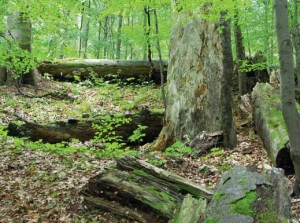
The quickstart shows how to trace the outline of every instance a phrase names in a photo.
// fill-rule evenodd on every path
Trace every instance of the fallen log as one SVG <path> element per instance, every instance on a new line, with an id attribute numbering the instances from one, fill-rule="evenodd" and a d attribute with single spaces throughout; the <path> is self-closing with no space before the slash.
<path id="1" fill-rule="evenodd" d="M 156 111 L 155 113 L 148 110 L 144 110 L 135 114 L 124 114 L 112 116 L 101 116 L 89 119 L 70 119 L 67 121 L 59 121 L 48 123 L 40 123 L 33 121 L 25 120 L 25 124 L 19 125 L 15 122 L 10 122 L 7 128 L 9 136 L 26 137 L 34 141 L 42 140 L 43 142 L 56 143 L 64 141 L 69 141 L 73 138 L 78 139 L 83 142 L 94 138 L 95 135 L 98 130 L 92 126 L 96 125 L 100 126 L 110 120 L 115 123 L 118 120 L 128 120 L 125 122 L 121 122 L 117 124 L 114 129 L 102 134 L 103 138 L 106 134 L 110 134 L 110 132 L 115 131 L 115 136 L 121 136 L 126 144 L 131 142 L 128 139 L 138 127 L 138 125 L 147 126 L 147 128 L 142 132 L 147 135 L 143 138 L 143 142 L 152 142 L 158 135 L 162 128 L 163 112 Z"/>
<path id="2" fill-rule="evenodd" d="M 172 219 L 176 209 L 178 209 L 176 216 L 177 219 L 196 219 L 196 215 L 204 212 L 206 201 L 199 197 L 203 195 L 208 198 L 212 198 L 212 192 L 206 189 L 202 188 L 188 180 L 163 170 L 134 157 L 127 156 L 117 160 L 117 169 L 107 169 L 98 175 L 90 179 L 88 183 L 82 191 L 84 198 L 84 205 L 91 209 L 97 208 L 107 210 L 124 217 L 132 219 L 140 222 L 149 223 L 157 222 L 165 223 Z M 186 207 L 190 207 L 194 209 L 189 212 L 194 214 L 187 215 Z M 194 207 L 190 205 L 198 205 L 199 203 L 200 207 Z M 192 222 L 190 221 L 180 221 L 183 222 Z M 204 195 L 203 190 L 206 194 Z"/>
<path id="3" fill-rule="evenodd" d="M 52 62 L 43 62 L 38 68 L 39 72 L 43 75 L 47 73 L 51 75 L 56 79 L 74 79 L 74 76 L 79 76 L 82 80 L 92 75 L 96 75 L 97 77 L 101 77 L 107 80 L 108 79 L 116 78 L 123 80 L 130 78 L 152 80 L 156 83 L 160 83 L 160 71 L 159 67 L 160 61 L 156 60 L 152 61 L 155 68 L 151 70 L 151 66 L 149 61 L 137 60 L 110 60 L 102 59 L 104 60 L 92 59 L 68 59 L 64 60 L 59 60 Z M 163 61 L 163 67 L 165 71 L 167 68 L 167 61 Z M 164 74 L 166 79 L 166 72 L 165 74 Z"/>
<path id="4" fill-rule="evenodd" d="M 282 115 L 281 108 L 281 102 L 279 92 L 275 89 L 269 84 L 257 83 L 253 90 L 252 95 L 253 113 L 253 117 L 255 128 L 257 132 L 261 138 L 268 153 L 270 159 L 275 165 L 279 151 L 283 148 L 285 148 L 285 145 L 288 141 L 288 136 L 285 123 Z"/>
<path id="5" fill-rule="evenodd" d="M 136 172 L 136 174 L 140 174 L 147 178 L 148 176 L 150 180 L 155 180 L 157 179 L 166 180 L 171 183 L 175 183 L 179 190 L 180 191 L 184 191 L 184 193 L 188 193 L 191 194 L 196 197 L 201 197 L 210 200 L 212 196 L 212 192 L 204 187 L 200 185 L 187 180 L 177 175 L 173 174 L 146 162 L 135 158 L 133 157 L 127 156 L 117 160 L 117 166 L 119 169 L 133 171 L 137 169 L 142 171 L 144 172 Z M 155 177 L 152 179 L 152 175 L 153 176 Z"/>
<path id="6" fill-rule="evenodd" d="M 237 166 L 230 171 L 224 174 L 218 184 L 213 198 L 208 205 L 202 222 L 211 222 L 222 223 L 241 222 L 245 223 L 262 222 L 266 222 L 279 223 L 288 222 L 291 216 L 291 202 L 288 190 L 287 181 L 281 169 L 274 168 L 261 174 L 256 171 L 252 172 L 245 167 Z"/>

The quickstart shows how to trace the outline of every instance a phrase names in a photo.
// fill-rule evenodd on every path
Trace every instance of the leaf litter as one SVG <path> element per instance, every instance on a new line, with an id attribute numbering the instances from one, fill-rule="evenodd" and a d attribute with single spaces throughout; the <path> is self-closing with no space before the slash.
<path id="1" fill-rule="evenodd" d="M 38 150 L 27 149 L 25 145 L 22 149 L 15 147 L 13 139 L 9 138 L 0 142 L 0 223 L 29 222 L 33 223 L 38 222 L 121 222 L 126 223 L 131 221 L 119 217 L 105 211 L 87 212 L 82 204 L 83 198 L 80 194 L 81 189 L 86 185 L 89 179 L 102 171 L 108 166 L 115 164 L 113 159 L 98 158 L 92 154 L 75 153 L 64 156 L 56 153 L 43 151 L 43 147 Z M 122 96 L 112 93 L 109 89 L 89 88 L 70 83 L 55 82 L 43 79 L 39 92 L 50 90 L 68 90 L 69 94 L 78 100 L 74 101 L 64 100 L 60 101 L 50 98 L 25 98 L 19 95 L 15 89 L 4 87 L 0 88 L 0 101 L 2 109 L 0 121 L 3 126 L 16 119 L 11 114 L 19 109 L 24 117 L 40 122 L 80 117 L 81 113 L 88 112 L 92 114 L 122 112 L 135 112 L 142 106 L 147 106 L 151 108 L 162 108 L 159 88 L 154 86 L 148 87 L 143 92 L 151 91 L 150 95 L 156 97 L 142 100 L 135 104 L 135 100 L 139 91 L 139 87 L 120 88 L 114 85 L 111 90 L 115 92 L 120 91 Z M 197 159 L 192 159 L 188 157 L 175 158 L 165 157 L 161 154 L 152 154 L 155 158 L 162 161 L 158 166 L 181 176 L 213 189 L 223 173 L 235 165 L 257 165 L 260 170 L 272 168 L 260 138 L 251 134 L 251 127 L 238 128 L 238 146 L 234 149 L 221 149 L 217 152 L 211 152 Z M 300 199 L 292 199 L 293 219 L 300 219 Z M 294 178 L 290 176 L 289 180 L 291 189 Z M 32 88 L 24 88 L 20 90 L 33 92 Z M 108 96 L 113 96 L 110 100 Z"/>

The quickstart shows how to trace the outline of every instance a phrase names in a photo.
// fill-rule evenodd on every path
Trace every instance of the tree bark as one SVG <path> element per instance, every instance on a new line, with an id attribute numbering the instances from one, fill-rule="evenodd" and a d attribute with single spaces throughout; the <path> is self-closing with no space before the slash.
<path id="1" fill-rule="evenodd" d="M 127 156 L 117 159 L 117 169 L 108 169 L 96 176 L 90 179 L 89 183 L 85 187 L 82 193 L 85 200 L 84 204 L 86 205 L 108 210 L 120 215 L 126 217 L 142 222 L 149 223 L 155 222 L 164 223 L 173 218 L 174 212 L 177 208 L 180 208 L 174 219 L 173 223 L 180 222 L 178 219 L 185 219 L 187 223 L 197 221 L 190 221 L 199 217 L 204 211 L 206 201 L 199 197 L 203 196 L 210 199 L 213 193 L 203 188 L 198 185 L 193 183 L 188 180 L 147 163 L 134 157 Z M 128 211 L 127 216 L 124 216 L 124 210 Z M 185 210 L 184 207 L 188 207 L 192 210 Z M 196 207 L 191 204 L 200 205 Z M 191 197 L 198 197 L 198 200 Z"/>
<path id="2" fill-rule="evenodd" d="M 11 39 L 13 46 L 13 41 L 23 50 L 31 54 L 31 40 L 32 36 L 31 35 L 32 29 L 31 25 L 30 20 L 26 15 L 20 12 L 15 12 L 8 16 L 7 23 L 7 33 L 6 35 L 8 39 Z M 30 68 L 30 62 L 25 67 L 30 70 L 28 71 L 23 69 L 17 68 L 17 64 L 12 64 L 12 66 L 6 73 L 7 76 L 6 81 L 6 85 L 10 86 L 15 84 L 13 76 L 15 75 L 20 76 L 18 79 L 21 84 L 28 84 L 32 85 L 36 87 L 38 82 L 36 74 L 37 74 L 36 68 Z M 28 57 L 25 61 L 34 60 L 28 56 Z M 19 58 L 21 64 L 23 58 Z"/>
<path id="3" fill-rule="evenodd" d="M 11 122 L 8 126 L 8 134 L 12 136 L 23 137 L 28 137 L 34 141 L 41 139 L 45 142 L 54 143 L 65 141 L 69 141 L 73 138 L 78 139 L 83 142 L 94 138 L 95 134 L 97 131 L 93 126 L 93 124 L 101 125 L 103 117 L 91 119 L 71 119 L 67 121 L 61 121 L 50 123 L 44 123 L 38 124 L 37 122 L 25 120 L 25 124 L 21 125 Z M 132 135 L 133 131 L 137 129 L 139 124 L 141 125 L 149 127 L 142 132 L 147 135 L 143 138 L 144 142 L 152 142 L 157 136 L 159 132 L 162 128 L 163 113 L 157 112 L 156 113 L 146 110 L 136 114 L 131 114 L 115 117 L 120 119 L 127 118 L 132 120 L 128 123 L 123 124 L 111 131 L 115 131 L 117 136 L 121 136 L 126 144 L 131 142 L 127 138 Z"/>
<path id="4" fill-rule="evenodd" d="M 246 72 L 240 70 L 240 68 L 242 64 L 245 59 L 245 52 L 243 44 L 243 38 L 240 25 L 239 24 L 239 20 L 238 9 L 235 10 L 234 23 L 234 33 L 236 49 L 237 63 L 238 74 L 239 92 L 240 95 L 243 95 L 247 93 L 247 76 Z"/>
<path id="5" fill-rule="evenodd" d="M 225 126 L 222 119 L 228 115 L 224 113 L 225 107 L 221 108 L 220 104 L 224 103 L 228 99 L 229 107 L 231 104 L 231 98 L 223 99 L 222 90 L 227 92 L 226 88 L 222 88 L 223 80 L 225 73 L 228 74 L 224 69 L 225 65 L 223 60 L 224 56 L 223 52 L 221 36 L 218 31 L 219 25 L 195 18 L 189 21 L 187 24 L 183 25 L 183 21 L 178 21 L 179 24 L 172 30 L 170 37 L 170 54 L 168 68 L 167 91 L 167 106 L 164 127 L 152 149 L 162 151 L 173 143 L 178 140 L 182 140 L 186 137 L 193 139 L 202 131 L 213 132 L 220 131 Z M 223 130 L 232 130 L 232 124 L 227 128 Z M 232 136 L 229 131 L 226 136 Z M 178 19 L 183 18 L 180 14 Z M 229 115 L 231 111 L 226 111 Z"/>
<path id="6" fill-rule="evenodd" d="M 105 79 L 112 79 L 111 74 L 115 75 L 119 78 L 124 80 L 127 78 L 134 77 L 138 79 L 141 78 L 150 79 L 149 74 L 151 70 L 151 64 L 147 61 L 141 61 L 119 60 L 107 60 L 85 59 L 75 59 L 71 60 L 60 60 L 57 62 L 51 63 L 45 62 L 40 65 L 38 69 L 43 76 L 46 73 L 51 74 L 54 78 L 61 79 L 73 79 L 75 75 L 80 77 L 84 79 L 88 77 L 92 74 L 97 74 L 98 77 L 102 77 Z M 156 83 L 160 83 L 160 61 L 153 61 L 155 69 L 152 75 L 152 80 Z M 163 60 L 163 68 L 166 69 L 167 67 L 167 62 Z"/>
<path id="7" fill-rule="evenodd" d="M 300 87 L 300 32 L 298 18 L 298 1 L 296 0 L 293 1 L 294 9 L 294 13 L 292 17 L 293 19 L 293 27 L 292 31 L 293 43 L 295 51 L 296 67 L 297 86 L 298 87 Z"/>
<path id="8" fill-rule="evenodd" d="M 223 132 L 223 146 L 230 148 L 234 148 L 237 144 L 237 137 L 235 127 L 233 120 L 232 107 L 232 90 L 231 85 L 232 87 L 233 67 L 233 62 L 231 44 L 231 38 L 230 21 L 225 19 L 226 14 L 224 11 L 221 16 L 220 22 L 220 26 L 223 27 L 221 35 L 221 41 L 223 57 L 223 72 L 221 80 L 221 92 L 222 97 L 221 102 L 221 129 Z"/>
<path id="9" fill-rule="evenodd" d="M 200 199 L 196 199 L 194 198 L 189 194 L 187 195 L 186 195 L 180 207 L 176 212 L 173 218 L 169 223 L 195 223 L 200 221 L 201 216 L 203 216 L 206 206 L 206 202 Z"/>
<path id="10" fill-rule="evenodd" d="M 118 22 L 118 31 L 117 31 L 118 33 L 117 40 L 116 55 L 116 59 L 121 59 L 121 47 L 122 39 L 121 41 L 122 29 L 123 20 L 122 11 L 118 16 L 119 21 Z"/>
<path id="11" fill-rule="evenodd" d="M 252 110 L 254 124 L 257 132 L 261 138 L 268 153 L 268 155 L 272 163 L 275 164 L 279 151 L 284 147 L 285 143 L 289 140 L 285 124 L 282 113 L 282 109 L 280 105 L 280 97 L 279 92 L 271 86 L 272 85 L 259 83 L 254 87 L 251 97 L 252 97 L 253 112 Z"/>
<path id="12" fill-rule="evenodd" d="M 210 200 L 212 196 L 212 192 L 208 189 L 200 185 L 187 180 L 184 178 L 177 175 L 161 169 L 142 160 L 139 160 L 133 157 L 128 157 L 128 156 L 124 158 L 124 157 L 117 160 L 117 167 L 120 169 L 129 171 L 133 171 L 137 169 L 144 172 L 148 174 L 150 174 L 150 176 L 149 180 L 151 180 L 152 176 L 156 178 L 153 181 L 165 180 L 171 183 L 177 185 L 175 186 L 186 192 L 191 194 L 196 197 L 199 197 Z"/>
<path id="13" fill-rule="evenodd" d="M 295 96 L 295 85 L 293 69 L 293 60 L 292 43 L 290 37 L 289 22 L 288 17 L 287 0 L 275 0 L 274 4 L 275 12 L 276 24 L 277 42 L 279 54 L 281 79 L 280 83 L 282 112 L 286 124 L 289 138 L 291 151 L 290 151 L 293 162 L 295 169 L 296 181 L 294 187 L 294 193 L 298 195 L 300 194 L 300 129 L 300 118 L 296 107 Z"/>
<path id="14" fill-rule="evenodd" d="M 208 205 L 202 222 L 214 222 L 218 223 L 225 222 L 241 222 L 245 223 L 262 222 L 266 222 L 279 223 L 288 222 L 291 216 L 291 203 L 286 178 L 285 178 L 282 170 L 275 168 L 261 174 L 257 172 L 255 166 L 251 167 L 254 169 L 238 166 L 227 172 L 223 175 L 216 188 L 214 196 L 212 200 Z"/>

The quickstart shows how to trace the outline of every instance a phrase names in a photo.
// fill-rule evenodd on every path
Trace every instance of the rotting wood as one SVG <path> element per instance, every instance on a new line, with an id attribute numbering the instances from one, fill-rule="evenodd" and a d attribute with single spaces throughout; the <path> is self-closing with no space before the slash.
<path id="1" fill-rule="evenodd" d="M 270 160 L 275 164 L 277 157 L 278 153 L 281 149 L 285 147 L 285 143 L 288 141 L 288 137 L 286 129 L 281 110 L 280 99 L 280 93 L 269 84 L 258 83 L 254 88 L 252 94 L 253 117 L 255 128 L 258 134 L 261 138 L 268 153 Z"/>
<path id="2" fill-rule="evenodd" d="M 188 195 L 186 195 L 182 203 L 179 208 L 174 215 L 174 218 L 168 223 L 197 223 L 204 214 L 206 206 L 206 201 L 201 199 L 197 199 L 193 198 L 189 193 Z"/>
<path id="3" fill-rule="evenodd" d="M 196 219 L 197 215 L 201 216 L 204 211 L 206 201 L 200 197 L 212 198 L 212 191 L 206 190 L 188 180 L 154 166 L 136 158 L 130 156 L 126 156 L 117 160 L 117 169 L 106 169 L 101 173 L 90 179 L 88 183 L 84 188 L 82 192 L 84 198 L 84 203 L 87 207 L 96 208 L 107 210 L 124 217 L 147 223 L 157 222 L 161 222 L 165 223 L 174 218 L 174 214 L 178 209 L 176 217 L 180 219 Z M 189 211 L 192 215 L 187 216 L 186 206 L 194 209 Z M 106 205 L 108 201 L 112 204 Z M 199 204 L 199 206 L 193 207 Z"/>
<path id="4" fill-rule="evenodd" d="M 144 172 L 149 174 L 154 177 L 174 184 L 183 192 L 192 194 L 193 196 L 200 197 L 210 200 L 213 194 L 213 192 L 206 188 L 200 185 L 187 180 L 184 178 L 177 175 L 164 170 L 148 163 L 142 160 L 140 160 L 130 156 L 128 156 L 117 159 L 117 167 L 120 169 L 128 170 L 132 171 L 136 169 L 144 171 Z"/>
<path id="5" fill-rule="evenodd" d="M 64 141 L 68 141 L 74 138 L 78 139 L 83 142 L 92 139 L 97 131 L 93 126 L 93 124 L 101 125 L 103 121 L 103 116 L 99 116 L 92 119 L 70 119 L 67 121 L 59 121 L 47 123 L 40 123 L 26 119 L 26 121 L 22 119 L 21 120 L 26 122 L 24 124 L 20 125 L 14 122 L 10 122 L 8 126 L 8 135 L 12 136 L 23 137 L 29 137 L 31 140 L 36 141 L 42 139 L 43 142 L 56 143 Z M 131 142 L 127 138 L 132 135 L 134 130 L 136 130 L 139 124 L 148 127 L 142 132 L 147 135 L 143 138 L 144 142 L 151 142 L 157 137 L 159 133 L 162 128 L 163 112 L 157 112 L 159 111 L 152 112 L 148 110 L 144 111 L 134 114 L 125 114 L 115 115 L 114 117 L 122 119 L 122 118 L 126 118 L 130 120 L 128 123 L 121 124 L 112 131 L 115 131 L 117 136 L 121 136 L 126 144 Z"/>
<path id="6" fill-rule="evenodd" d="M 142 78 L 153 80 L 156 83 L 160 83 L 160 61 L 152 60 L 154 67 L 151 73 L 151 65 L 149 61 L 137 60 L 110 60 L 104 59 L 100 60 L 96 59 L 68 59 L 64 60 L 59 60 L 52 62 L 44 62 L 37 68 L 43 76 L 46 72 L 51 75 L 57 79 L 74 79 L 74 76 L 78 76 L 83 79 L 88 77 L 91 75 L 96 75 L 97 77 L 101 77 L 105 79 L 112 79 L 112 75 L 116 75 L 118 78 L 123 80 L 129 78 L 133 77 L 137 79 Z M 166 70 L 167 68 L 167 61 L 163 61 L 163 69 Z"/>
<path id="7" fill-rule="evenodd" d="M 204 132 L 195 137 L 196 138 L 192 140 L 190 144 L 190 146 L 193 150 L 192 149 L 191 156 L 194 158 L 196 158 L 204 154 L 205 153 L 209 152 L 209 150 L 222 144 L 223 135 L 223 131 L 219 131 L 212 133 Z"/>

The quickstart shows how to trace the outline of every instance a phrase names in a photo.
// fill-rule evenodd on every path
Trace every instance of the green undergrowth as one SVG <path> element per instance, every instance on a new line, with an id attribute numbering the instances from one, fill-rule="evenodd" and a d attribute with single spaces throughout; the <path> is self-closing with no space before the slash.
<path id="1" fill-rule="evenodd" d="M 137 155 L 137 151 L 126 146 L 124 141 L 133 143 L 138 146 L 142 144 L 145 136 L 144 130 L 148 127 L 139 125 L 128 139 L 123 139 L 117 136 L 115 129 L 121 124 L 129 122 L 129 119 L 120 118 L 116 115 L 111 114 L 122 114 L 139 112 L 142 108 L 146 107 L 152 110 L 159 110 L 163 109 L 160 87 L 151 83 L 141 80 L 139 85 L 117 82 L 109 83 L 100 78 L 94 76 L 87 80 L 82 80 L 78 77 L 76 83 L 64 82 L 57 82 L 45 78 L 43 81 L 45 89 L 42 89 L 46 92 L 50 91 L 67 92 L 70 98 L 41 97 L 36 98 L 22 97 L 13 90 L 2 87 L 0 90 L 1 99 L 0 104 L 7 116 L 12 116 L 6 120 L 10 120 L 13 116 L 13 112 L 17 112 L 30 121 L 34 121 L 38 123 L 50 122 L 72 118 L 78 119 L 83 118 L 103 117 L 103 122 L 101 126 L 93 125 L 97 131 L 96 136 L 88 143 L 79 142 L 77 139 L 73 139 L 69 142 L 63 142 L 54 144 L 46 143 L 39 141 L 33 142 L 25 138 L 18 138 L 8 137 L 5 128 L 9 122 L 0 124 L 0 148 L 15 147 L 16 153 L 21 147 L 36 150 L 52 152 L 66 156 L 73 153 L 89 153 L 101 158 L 111 158 L 118 157 L 129 154 L 132 155 Z M 29 86 L 21 89 L 24 92 L 34 95 L 34 89 Z M 23 122 L 15 120 L 14 122 L 22 124 Z M 45 92 L 39 92 L 36 94 L 42 94 Z M 1 145 L 7 142 L 7 145 Z"/>

